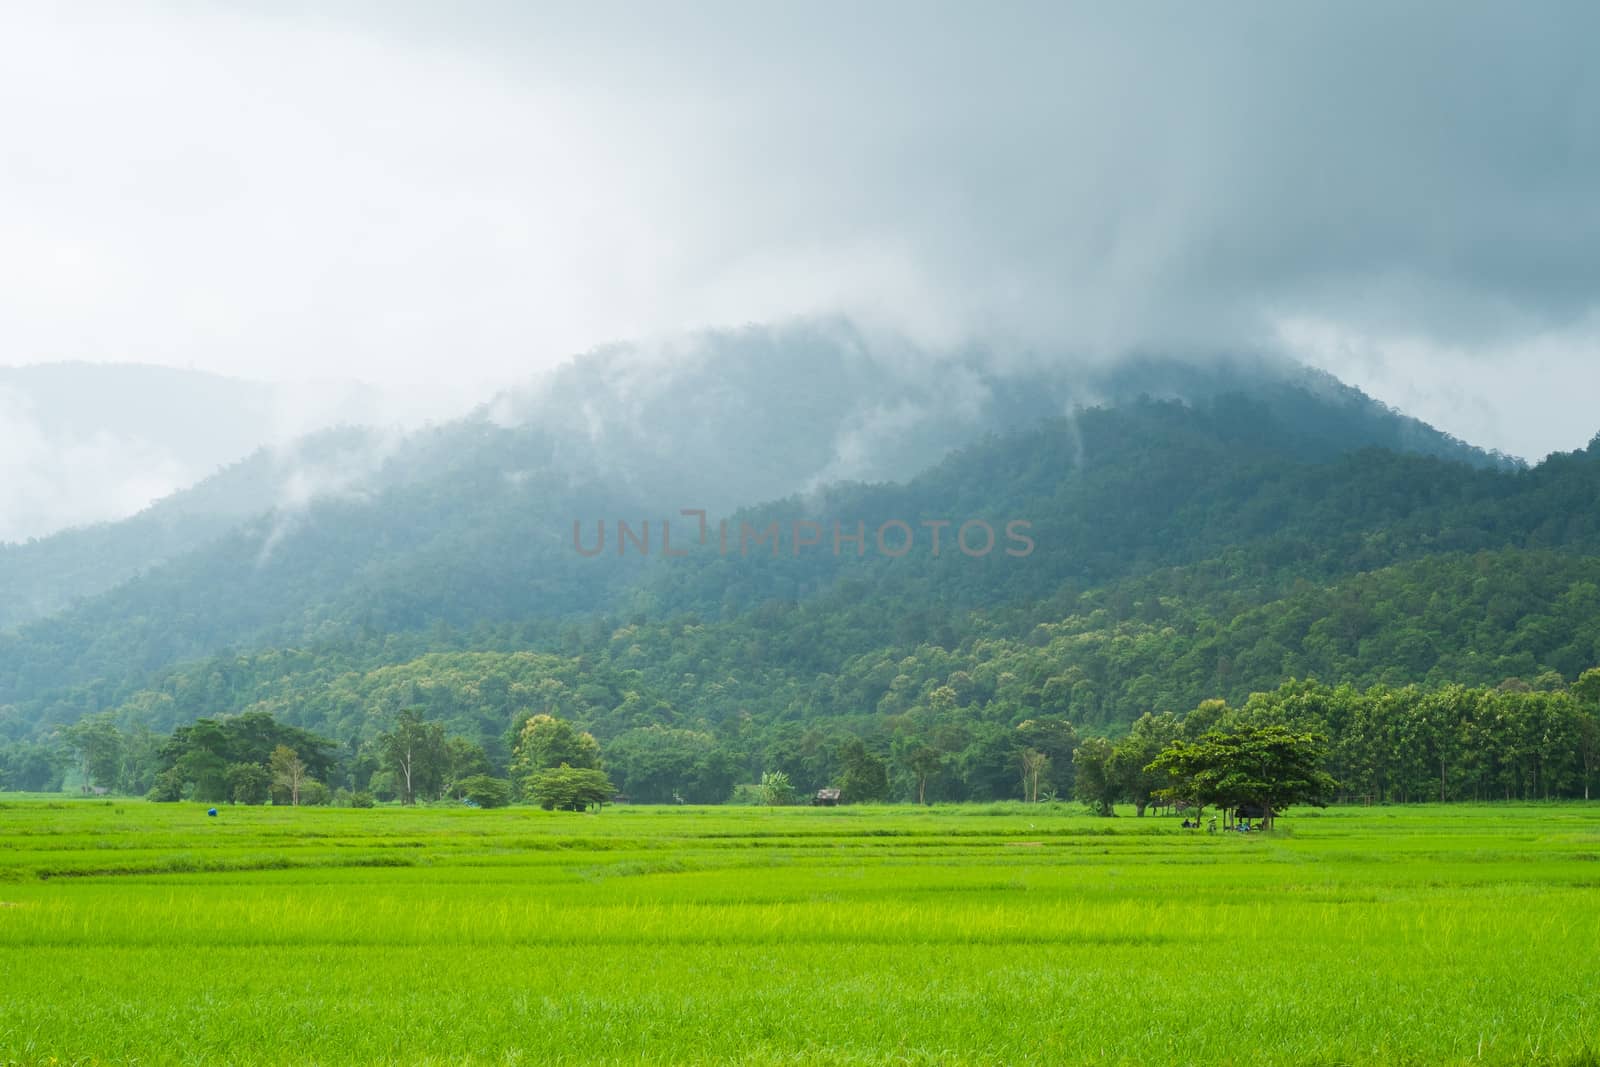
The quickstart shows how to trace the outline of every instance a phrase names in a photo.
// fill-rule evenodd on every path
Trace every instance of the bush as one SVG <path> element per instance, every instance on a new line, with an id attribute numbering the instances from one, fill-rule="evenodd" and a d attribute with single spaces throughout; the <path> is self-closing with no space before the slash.
<path id="1" fill-rule="evenodd" d="M 327 806 L 331 801 L 331 791 L 324 783 L 314 780 L 307 780 L 301 785 L 300 794 L 300 802 L 302 806 Z"/>
<path id="2" fill-rule="evenodd" d="M 508 780 L 493 777 L 489 775 L 474 775 L 461 779 L 457 784 L 458 790 L 465 799 L 485 808 L 494 808 L 506 806 L 511 802 L 511 784 Z"/>
<path id="3" fill-rule="evenodd" d="M 765 806 L 785 806 L 795 802 L 796 796 L 792 783 L 784 771 L 764 772 L 759 787 L 760 803 Z"/>
<path id="4" fill-rule="evenodd" d="M 757 806 L 762 804 L 761 786 L 754 783 L 743 783 L 736 785 L 728 801 L 729 804 L 739 806 Z"/>
<path id="5" fill-rule="evenodd" d="M 333 792 L 332 801 L 333 806 L 345 808 L 373 808 L 377 802 L 371 793 L 364 791 L 352 791 L 342 788 Z"/>

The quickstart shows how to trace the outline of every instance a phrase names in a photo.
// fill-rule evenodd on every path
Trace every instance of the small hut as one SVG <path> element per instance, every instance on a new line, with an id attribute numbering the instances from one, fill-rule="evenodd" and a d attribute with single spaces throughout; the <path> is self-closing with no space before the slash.
<path id="1" fill-rule="evenodd" d="M 813 806 L 837 806 L 840 800 L 841 790 L 837 788 L 822 788 L 817 791 L 813 801 Z"/>

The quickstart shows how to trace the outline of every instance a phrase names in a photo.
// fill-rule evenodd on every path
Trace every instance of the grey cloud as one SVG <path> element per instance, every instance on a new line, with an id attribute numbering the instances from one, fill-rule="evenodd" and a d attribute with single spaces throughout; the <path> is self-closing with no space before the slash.
<path id="1" fill-rule="evenodd" d="M 1113 359 L 1129 351 L 1282 348 L 1401 399 L 1416 393 L 1448 429 L 1524 455 L 1582 443 L 1594 429 L 1574 410 L 1553 421 L 1503 384 L 1547 366 L 1546 391 L 1600 387 L 1593 330 L 1600 274 L 1600 84 L 1588 54 L 1600 33 L 1600 10 L 1589 4 L 882 4 L 344 4 L 213 9 L 111 6 L 70 26 L 41 11 L 16 16 L 0 87 L 37 97 L 0 115 L 12 129 L 0 209 L 0 337 L 34 357 L 158 352 L 205 366 L 291 377 L 327 366 L 390 381 L 505 380 L 607 339 L 830 312 L 926 343 Z M 1456 401 L 1428 388 L 1439 377 L 1472 384 Z"/>

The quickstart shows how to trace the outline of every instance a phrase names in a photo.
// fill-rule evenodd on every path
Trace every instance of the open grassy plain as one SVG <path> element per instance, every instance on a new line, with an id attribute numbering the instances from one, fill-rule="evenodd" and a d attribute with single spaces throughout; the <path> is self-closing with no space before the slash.
<path id="1" fill-rule="evenodd" d="M 623 1063 L 1600 1064 L 1600 806 L 1362 808 L 1290 813 L 1273 835 L 1196 835 L 1165 818 L 1093 819 L 1075 808 L 609 809 L 597 816 L 511 810 L 222 808 L 121 801 L 7 800 L 0 812 L 0 1063 Z"/>

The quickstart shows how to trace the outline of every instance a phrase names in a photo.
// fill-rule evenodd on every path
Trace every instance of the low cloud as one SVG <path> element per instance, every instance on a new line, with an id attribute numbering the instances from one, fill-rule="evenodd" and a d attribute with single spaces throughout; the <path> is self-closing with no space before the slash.
<path id="1" fill-rule="evenodd" d="M 21 541 L 63 528 L 132 514 L 150 502 L 194 481 L 196 471 L 152 442 L 104 431 L 66 439 L 52 433 L 39 421 L 28 396 L 0 386 L 0 522 L 0 542 Z"/>
<path id="2" fill-rule="evenodd" d="M 24 541 L 66 528 L 128 517 L 163 498 L 195 484 L 263 447 L 270 449 L 272 499 L 260 502 L 293 511 L 319 493 L 340 491 L 371 474 L 394 446 L 401 429 L 466 412 L 475 397 L 466 391 L 384 388 L 342 383 L 265 384 L 155 367 L 66 364 L 0 369 L 0 543 Z M 306 450 L 300 443 L 305 435 L 340 426 L 369 428 L 351 437 L 358 447 Z"/>

